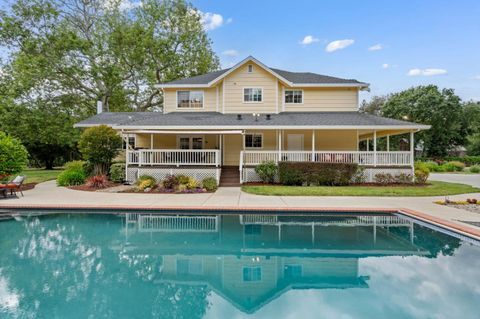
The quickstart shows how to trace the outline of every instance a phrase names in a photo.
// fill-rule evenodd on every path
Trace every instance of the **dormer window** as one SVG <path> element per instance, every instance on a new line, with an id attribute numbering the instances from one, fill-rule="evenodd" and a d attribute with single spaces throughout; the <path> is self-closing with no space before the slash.
<path id="1" fill-rule="evenodd" d="M 253 71 L 253 65 L 248 65 L 247 69 L 248 71 L 248 73 L 252 73 Z"/>

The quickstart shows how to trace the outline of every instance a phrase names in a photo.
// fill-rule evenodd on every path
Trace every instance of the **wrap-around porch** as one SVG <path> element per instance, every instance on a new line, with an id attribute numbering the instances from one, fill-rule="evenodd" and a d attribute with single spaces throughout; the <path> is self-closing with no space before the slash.
<path id="1" fill-rule="evenodd" d="M 181 168 L 194 170 L 203 169 L 216 169 L 215 177 L 219 180 L 221 167 L 230 166 L 237 167 L 240 172 L 240 182 L 252 181 L 253 167 L 266 161 L 322 162 L 327 163 L 356 163 L 367 168 L 389 169 L 401 169 L 408 173 L 412 172 L 414 160 L 414 130 L 393 131 L 352 129 L 346 130 L 250 130 L 202 131 L 196 130 L 186 131 L 137 131 L 123 132 L 127 147 L 126 158 L 127 167 L 164 169 Z M 402 142 L 392 145 L 390 137 L 403 134 Z"/>

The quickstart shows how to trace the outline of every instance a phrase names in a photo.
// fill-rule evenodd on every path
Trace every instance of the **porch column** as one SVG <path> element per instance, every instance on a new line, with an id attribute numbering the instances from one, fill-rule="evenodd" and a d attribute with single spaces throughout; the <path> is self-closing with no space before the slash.
<path id="1" fill-rule="evenodd" d="M 312 148 L 311 161 L 315 162 L 315 130 L 312 130 Z"/>
<path id="2" fill-rule="evenodd" d="M 374 166 L 377 166 L 377 133 L 375 129 L 373 137 L 374 154 Z"/>
<path id="3" fill-rule="evenodd" d="M 412 169 L 414 168 L 414 131 L 410 132 L 410 157 L 411 155 L 410 161 Z"/>
<path id="4" fill-rule="evenodd" d="M 153 134 L 150 134 L 150 149 L 153 149 Z"/>
<path id="5" fill-rule="evenodd" d="M 282 134 L 283 130 L 282 129 L 279 133 L 278 138 L 278 160 L 277 162 L 281 161 L 282 145 Z"/>
<path id="6" fill-rule="evenodd" d="M 366 142 L 366 150 L 368 153 L 369 149 L 369 140 L 367 137 Z"/>
<path id="7" fill-rule="evenodd" d="M 387 135 L 386 138 L 388 139 L 386 141 L 387 145 L 386 143 L 387 151 L 388 153 L 390 150 L 390 142 L 389 135 Z"/>
<path id="8" fill-rule="evenodd" d="M 222 165 L 223 159 L 223 135 L 219 135 L 218 138 L 219 142 L 218 140 L 219 154 L 220 157 L 219 161 L 220 165 Z"/>

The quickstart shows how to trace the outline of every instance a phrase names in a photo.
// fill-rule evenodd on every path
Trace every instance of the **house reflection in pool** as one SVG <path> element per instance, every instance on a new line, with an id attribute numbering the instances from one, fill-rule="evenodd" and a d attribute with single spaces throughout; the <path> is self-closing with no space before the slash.
<path id="1" fill-rule="evenodd" d="M 158 284 L 170 283 L 191 286 L 195 285 L 207 287 L 230 302 L 243 312 L 252 313 L 290 289 L 325 289 L 368 288 L 369 277 L 359 274 L 359 259 L 374 256 L 395 256 L 430 255 L 430 252 L 416 245 L 413 223 L 407 219 L 391 215 L 343 216 L 259 215 L 165 215 L 125 214 L 124 243 L 112 248 L 121 252 L 127 258 L 141 255 L 158 256 L 162 260 L 159 273 L 154 282 Z"/>

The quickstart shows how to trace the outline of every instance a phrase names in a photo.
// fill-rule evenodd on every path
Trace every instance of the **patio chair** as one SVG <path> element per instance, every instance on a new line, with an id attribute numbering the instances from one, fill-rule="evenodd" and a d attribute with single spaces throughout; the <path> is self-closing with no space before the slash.
<path id="1" fill-rule="evenodd" d="M 17 195 L 17 192 L 20 192 L 23 198 L 23 196 L 24 196 L 21 188 L 25 179 L 25 176 L 17 176 L 17 177 L 8 183 L 2 188 L 6 188 L 6 190 L 10 190 L 10 194 L 13 195 Z"/>

